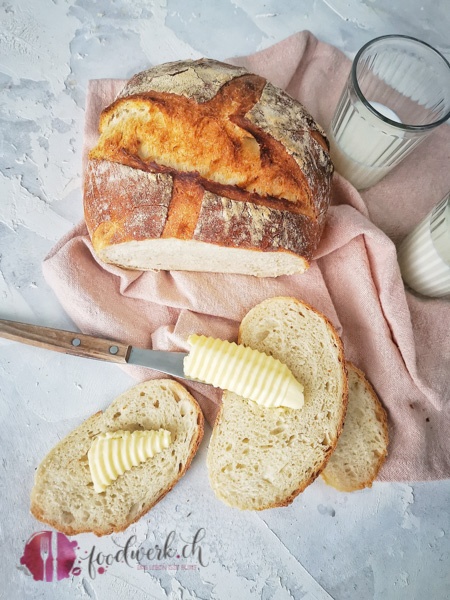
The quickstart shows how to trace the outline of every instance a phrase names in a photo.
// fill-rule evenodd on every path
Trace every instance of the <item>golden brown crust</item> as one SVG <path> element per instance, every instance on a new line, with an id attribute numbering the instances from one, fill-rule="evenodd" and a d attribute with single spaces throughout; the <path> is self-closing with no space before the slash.
<path id="1" fill-rule="evenodd" d="M 304 215 L 277 209 L 250 202 L 237 201 L 205 191 L 193 239 L 213 244 L 259 251 L 288 251 L 301 256 L 310 261 L 324 224 L 322 220 L 313 221 Z"/>
<path id="2" fill-rule="evenodd" d="M 310 261 L 322 235 L 330 194 L 332 168 L 325 134 L 300 104 L 262 78 L 243 69 L 215 61 L 205 59 L 198 61 L 182 61 L 156 67 L 135 76 L 125 87 L 115 102 L 103 111 L 100 122 L 101 137 L 96 147 L 91 151 L 84 187 L 85 218 L 96 252 L 123 242 L 167 238 L 197 240 L 226 247 L 243 247 L 249 250 L 291 252 L 305 259 L 305 266 Z M 116 188 L 107 182 L 108 171 L 121 181 Z M 142 195 L 143 201 L 136 206 L 135 195 Z M 241 216 L 237 219 L 238 203 L 242 203 Z M 228 223 L 231 208 L 233 224 Z M 267 214 L 269 208 L 269 220 L 263 224 Z M 255 222 L 252 218 L 257 212 L 259 216 Z"/>
<path id="3" fill-rule="evenodd" d="M 97 251 L 108 245 L 131 239 L 140 240 L 162 235 L 172 197 L 173 182 L 171 176 L 161 173 L 149 173 L 111 162 L 94 160 L 89 162 L 85 177 L 84 191 L 85 203 L 85 219 L 93 244 Z"/>
<path id="4" fill-rule="evenodd" d="M 155 238 L 168 238 L 189 239 L 227 247 L 244 248 L 258 252 L 289 252 L 303 257 L 307 266 L 311 260 L 325 224 L 325 213 L 314 220 L 298 212 L 276 208 L 276 203 L 269 201 L 263 202 L 254 195 L 249 196 L 249 201 L 242 201 L 242 193 L 235 189 L 226 196 L 207 191 L 195 178 L 149 173 L 135 170 L 135 188 L 143 188 L 153 191 L 148 203 L 132 201 L 127 205 L 123 198 L 124 191 L 129 184 L 130 167 L 107 161 L 92 160 L 88 167 L 85 180 L 85 218 L 95 249 L 99 252 L 109 245 Z M 108 198 L 115 198 L 115 202 L 105 202 L 100 189 L 102 185 Z M 226 193 L 221 186 L 207 186 Z"/>
<path id="5" fill-rule="evenodd" d="M 204 194 L 204 190 L 199 182 L 192 178 L 183 177 L 178 175 L 173 177 L 173 193 L 161 238 L 174 238 L 188 240 L 193 238 L 201 209 Z"/>
<path id="6" fill-rule="evenodd" d="M 286 151 L 282 143 L 248 121 L 245 116 L 249 109 L 257 103 L 266 81 L 256 75 L 245 75 L 234 79 L 224 85 L 212 100 L 201 104 L 183 96 L 150 92 L 117 100 L 103 111 L 100 120 L 101 136 L 97 145 L 90 153 L 90 158 L 104 159 L 132 166 L 137 158 L 147 164 L 156 163 L 180 171 L 197 172 L 207 180 L 226 182 L 230 174 L 240 188 L 247 191 L 289 200 L 294 203 L 302 203 L 307 211 L 311 203 L 305 176 L 297 163 Z"/>
<path id="7" fill-rule="evenodd" d="M 292 157 L 292 161 L 301 169 L 307 184 L 306 189 L 302 192 L 309 197 L 311 214 L 317 217 L 327 210 L 329 201 L 329 182 L 333 169 L 329 154 L 329 144 L 324 131 L 307 112 L 301 104 L 296 101 L 285 92 L 267 82 L 260 100 L 245 117 L 283 147 L 284 153 Z"/>
<path id="8" fill-rule="evenodd" d="M 218 61 L 203 58 L 198 60 L 191 60 L 177 61 L 161 64 L 139 73 L 132 77 L 118 96 L 119 98 L 138 94 L 150 91 L 172 93 L 185 96 L 194 100 L 199 103 L 205 102 L 212 99 L 223 85 L 235 77 L 249 73 L 246 69 Z"/>

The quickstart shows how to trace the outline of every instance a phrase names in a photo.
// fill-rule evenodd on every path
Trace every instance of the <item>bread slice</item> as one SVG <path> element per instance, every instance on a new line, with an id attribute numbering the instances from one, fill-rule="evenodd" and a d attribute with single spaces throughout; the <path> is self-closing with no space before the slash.
<path id="1" fill-rule="evenodd" d="M 234 508 L 259 510 L 287 505 L 317 477 L 336 446 L 345 415 L 347 400 L 347 380 L 342 343 L 328 319 L 311 307 L 293 298 L 277 297 L 266 300 L 252 309 L 242 321 L 239 332 L 239 343 L 271 355 L 287 365 L 304 388 L 304 405 L 302 409 L 266 408 L 232 393 L 224 392 L 222 406 L 213 429 L 207 459 L 210 482 L 217 497 Z"/>
<path id="2" fill-rule="evenodd" d="M 388 438 L 387 415 L 374 390 L 361 371 L 355 365 L 347 363 L 349 387 L 348 409 L 344 427 L 335 450 L 322 474 L 324 481 L 339 490 L 349 492 L 371 487 L 387 455 Z"/>
<path id="3" fill-rule="evenodd" d="M 118 397 L 105 411 L 94 414 L 54 447 L 38 467 L 31 496 L 31 512 L 39 520 L 68 535 L 73 535 L 83 532 L 93 532 L 99 536 L 122 531 L 142 516 L 171 489 L 187 470 L 203 436 L 203 415 L 196 401 L 182 385 L 170 379 L 160 379 L 139 384 Z M 172 444 L 154 457 L 124 473 L 102 493 L 98 494 L 94 490 L 89 467 L 87 454 L 94 437 L 102 432 L 124 430 L 147 430 L 164 428 L 171 432 Z"/>

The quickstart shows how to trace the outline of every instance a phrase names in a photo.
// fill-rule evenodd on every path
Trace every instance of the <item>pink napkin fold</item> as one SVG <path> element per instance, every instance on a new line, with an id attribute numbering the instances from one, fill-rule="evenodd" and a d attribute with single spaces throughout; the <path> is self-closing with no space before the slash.
<path id="1" fill-rule="evenodd" d="M 361 195 L 337 173 L 334 177 L 331 206 L 324 235 L 312 266 L 305 274 L 261 279 L 245 276 L 179 272 L 132 272 L 101 263 L 94 255 L 84 222 L 69 232 L 46 257 L 43 266 L 45 276 L 64 308 L 82 332 L 109 337 L 140 346 L 166 350 L 188 350 L 186 339 L 192 331 L 231 340 L 236 339 L 239 323 L 248 310 L 263 299 L 278 295 L 291 295 L 311 304 L 330 318 L 343 339 L 346 357 L 365 371 L 388 411 L 390 434 L 389 456 L 380 474 L 382 480 L 426 480 L 450 477 L 450 301 L 426 299 L 405 291 L 396 260 L 395 244 L 450 190 L 450 127 L 442 126 L 433 134 L 400 166 L 381 182 Z M 323 126 L 327 127 L 350 68 L 350 61 L 336 48 L 320 42 L 309 32 L 301 32 L 259 53 L 231 61 L 265 77 L 301 101 Z M 112 101 L 124 82 L 119 80 L 94 80 L 90 84 L 87 96 L 84 161 L 88 150 L 95 143 L 99 112 Z M 200 403 L 208 421 L 212 424 L 220 402 L 220 393 L 202 384 L 187 384 Z M 138 381 L 162 376 L 158 373 L 133 367 L 127 367 Z"/>

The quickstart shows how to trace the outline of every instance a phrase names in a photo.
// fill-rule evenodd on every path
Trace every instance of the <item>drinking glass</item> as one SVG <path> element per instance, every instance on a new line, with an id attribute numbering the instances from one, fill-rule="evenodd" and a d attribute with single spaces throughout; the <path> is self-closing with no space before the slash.
<path id="1" fill-rule="evenodd" d="M 439 52 L 427 44 L 412 37 L 397 35 L 388 35 L 374 39 L 361 48 L 354 59 L 349 77 L 332 120 L 330 131 L 331 154 L 336 170 L 349 180 L 358 189 L 368 188 L 379 181 L 398 164 L 437 127 L 450 117 L 450 64 Z"/>
<path id="2" fill-rule="evenodd" d="M 436 206 L 410 234 L 403 240 L 398 249 L 398 260 L 403 279 L 407 285 L 421 294 L 433 297 L 441 297 L 450 295 L 450 192 Z"/>

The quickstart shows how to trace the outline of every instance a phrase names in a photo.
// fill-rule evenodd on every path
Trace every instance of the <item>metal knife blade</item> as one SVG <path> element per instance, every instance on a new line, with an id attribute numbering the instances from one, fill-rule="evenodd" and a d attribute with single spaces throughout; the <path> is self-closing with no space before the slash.
<path id="1" fill-rule="evenodd" d="M 179 378 L 190 379 L 184 375 L 183 361 L 187 354 L 182 352 L 166 352 L 135 347 L 113 340 L 106 339 L 84 334 L 12 321 L 0 319 L 0 337 L 51 350 L 73 355 L 116 363 L 137 365 L 156 370 Z"/>
<path id="2" fill-rule="evenodd" d="M 137 347 L 131 347 L 127 361 L 128 364 L 138 365 L 156 370 L 177 377 L 185 379 L 190 379 L 184 375 L 183 363 L 184 359 L 187 355 L 187 353 L 179 352 L 169 352 L 144 349 Z"/>

